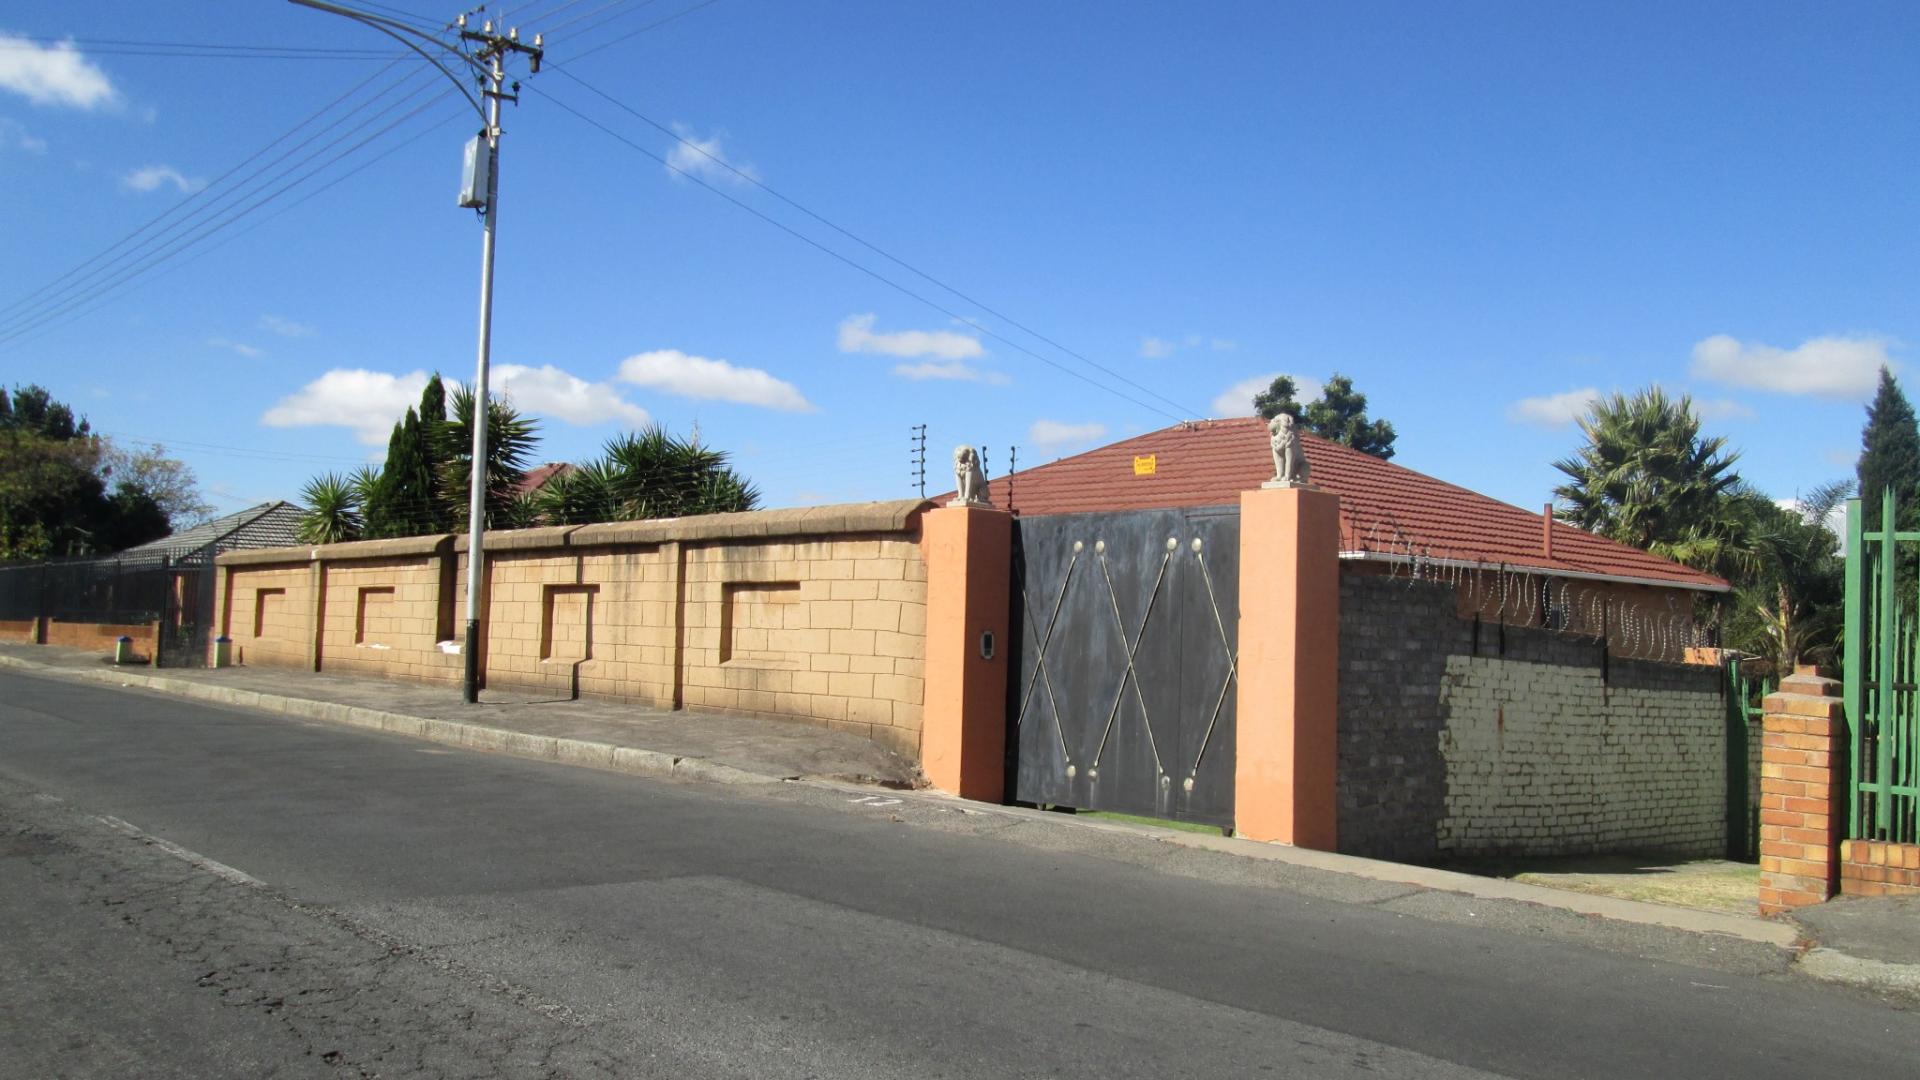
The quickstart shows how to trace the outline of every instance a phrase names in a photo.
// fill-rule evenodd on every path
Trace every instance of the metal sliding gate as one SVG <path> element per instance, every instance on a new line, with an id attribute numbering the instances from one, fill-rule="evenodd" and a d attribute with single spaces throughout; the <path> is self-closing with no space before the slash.
<path id="1" fill-rule="evenodd" d="M 1122 812 L 1229 826 L 1233 823 L 1240 517 L 1236 506 L 1195 510 L 1155 510 L 1016 518 L 1014 528 L 1013 644 L 1020 665 L 1009 689 L 1011 790 L 1018 801 Z"/>

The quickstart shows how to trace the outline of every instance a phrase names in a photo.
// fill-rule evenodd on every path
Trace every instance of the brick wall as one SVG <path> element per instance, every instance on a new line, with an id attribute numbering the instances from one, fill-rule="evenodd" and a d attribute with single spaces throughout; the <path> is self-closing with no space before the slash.
<path id="1" fill-rule="evenodd" d="M 1603 669 L 1599 642 L 1529 628 L 1480 624 L 1461 617 L 1453 588 L 1345 570 L 1341 582 L 1339 725 L 1339 830 L 1341 851 L 1413 862 L 1476 855 L 1635 851 L 1718 855 L 1725 843 L 1725 735 L 1719 669 L 1610 659 Z"/>
<path id="2" fill-rule="evenodd" d="M 0 641 L 27 643 L 37 643 L 39 639 L 39 623 L 37 619 L 27 619 L 23 620 L 0 620 Z"/>
<path id="3" fill-rule="evenodd" d="M 538 689 L 635 701 L 658 707 L 739 712 L 799 720 L 862 734 L 909 754 L 917 754 L 924 694 L 927 569 L 919 542 L 919 501 L 489 533 L 487 540 L 483 666 L 489 687 Z M 461 656 L 443 643 L 458 637 L 467 561 L 465 537 L 426 537 L 223 556 L 223 622 L 240 662 L 456 681 L 462 676 Z"/>
<path id="4" fill-rule="evenodd" d="M 1920 845 L 1858 840 L 1842 840 L 1839 847 L 1840 892 L 1849 896 L 1920 895 Z"/>
<path id="5" fill-rule="evenodd" d="M 1441 747 L 1447 774 L 1446 813 L 1438 825 L 1441 851 L 1462 856 L 1502 854 L 1536 855 L 1623 851 L 1702 857 L 1723 855 L 1726 841 L 1726 775 L 1724 710 L 1718 669 L 1614 660 L 1603 679 L 1594 644 L 1527 631 L 1518 643 L 1510 629 L 1508 657 L 1458 656 L 1448 657 L 1448 724 Z"/>

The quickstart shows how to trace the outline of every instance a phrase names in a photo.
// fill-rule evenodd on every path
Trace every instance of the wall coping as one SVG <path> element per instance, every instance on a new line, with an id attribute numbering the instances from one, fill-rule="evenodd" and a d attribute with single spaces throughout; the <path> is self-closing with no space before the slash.
<path id="1" fill-rule="evenodd" d="M 912 530 L 919 515 L 935 504 L 920 498 L 571 526 L 489 531 L 483 540 L 486 551 L 554 549 L 620 545 L 845 534 L 900 533 Z M 423 536 L 324 545 L 241 550 L 220 554 L 215 563 L 223 567 L 367 560 L 432 554 L 450 541 L 454 552 L 464 552 L 469 548 L 466 534 L 434 534 Z"/>

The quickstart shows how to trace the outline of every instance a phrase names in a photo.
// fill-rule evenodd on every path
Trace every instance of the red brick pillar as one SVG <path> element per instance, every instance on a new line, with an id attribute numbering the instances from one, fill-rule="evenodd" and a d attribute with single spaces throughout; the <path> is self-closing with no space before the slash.
<path id="1" fill-rule="evenodd" d="M 1760 907 L 1764 915 L 1825 901 L 1837 892 L 1839 877 L 1839 846 L 1846 827 L 1843 764 L 1847 752 L 1840 682 L 1819 676 L 1813 667 L 1800 667 L 1764 700 L 1761 770 Z"/>

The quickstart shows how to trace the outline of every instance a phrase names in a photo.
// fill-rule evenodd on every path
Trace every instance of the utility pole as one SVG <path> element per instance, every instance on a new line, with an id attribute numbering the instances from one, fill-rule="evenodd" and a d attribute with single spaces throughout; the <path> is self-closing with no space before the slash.
<path id="1" fill-rule="evenodd" d="M 536 34 L 532 45 L 521 44 L 517 28 L 498 27 L 488 20 L 479 31 L 469 30 L 467 14 L 457 17 L 458 46 L 396 20 L 318 0 L 290 0 L 296 4 L 354 19 L 399 41 L 433 65 L 454 82 L 479 115 L 484 128 L 467 147 L 466 167 L 459 206 L 483 210 L 483 233 L 476 375 L 473 393 L 469 505 L 469 550 L 463 647 L 465 702 L 477 703 L 480 682 L 481 594 L 484 583 L 484 544 L 487 485 L 487 441 L 490 418 L 489 374 L 494 260 L 497 221 L 501 101 L 517 101 L 518 82 L 506 90 L 506 60 L 515 53 L 528 57 L 530 73 L 538 74 L 543 55 L 542 38 Z M 464 81 L 413 39 L 421 40 L 463 62 L 478 82 L 485 106 L 468 89 Z"/>

